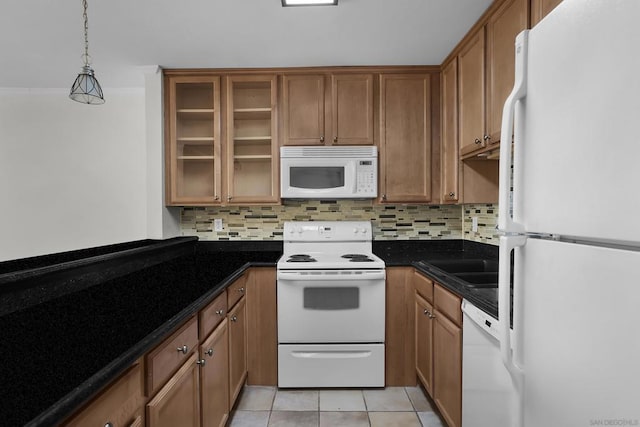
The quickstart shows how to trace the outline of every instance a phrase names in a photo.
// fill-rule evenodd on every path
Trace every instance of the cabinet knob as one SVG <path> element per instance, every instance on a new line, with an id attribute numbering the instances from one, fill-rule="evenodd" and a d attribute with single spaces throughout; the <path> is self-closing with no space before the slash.
<path id="1" fill-rule="evenodd" d="M 429 312 L 428 315 L 429 318 L 431 319 L 435 319 L 436 316 Z"/>
<path id="2" fill-rule="evenodd" d="M 220 199 L 220 197 L 216 195 L 214 198 L 214 200 L 219 201 Z"/>
<path id="3" fill-rule="evenodd" d="M 386 194 L 383 194 L 381 198 L 382 201 L 386 201 L 387 199 L 387 198 Z"/>
<path id="4" fill-rule="evenodd" d="M 230 194 L 227 198 L 228 201 L 231 201 L 232 200 L 232 196 Z"/>
<path id="5" fill-rule="evenodd" d="M 197 360 L 196 363 L 197 364 L 201 366 L 204 366 L 206 363 L 205 359 L 199 359 L 201 360 Z"/>
<path id="6" fill-rule="evenodd" d="M 424 309 L 423 313 L 426 315 L 430 314 L 428 313 L 430 312 L 426 309 Z"/>
<path id="7" fill-rule="evenodd" d="M 205 354 L 206 354 L 211 357 L 212 356 L 214 352 L 213 348 L 209 348 L 206 352 L 205 350 Z"/>
<path id="8" fill-rule="evenodd" d="M 224 310 L 220 309 L 218 311 L 217 309 L 215 313 L 220 316 L 223 316 L 224 314 Z"/>
<path id="9" fill-rule="evenodd" d="M 449 195 L 449 197 L 454 197 L 455 195 L 455 193 L 454 192 L 450 192 Z"/>
<path id="10" fill-rule="evenodd" d="M 320 137 L 320 142 L 323 143 L 324 143 L 325 139 L 325 137 L 323 136 Z"/>
<path id="11" fill-rule="evenodd" d="M 336 135 L 333 139 L 333 143 L 337 143 L 338 142 L 338 138 Z"/>
<path id="12" fill-rule="evenodd" d="M 492 138 L 488 135 L 484 135 L 483 139 L 486 141 L 491 139 Z"/>
<path id="13" fill-rule="evenodd" d="M 231 317 L 231 321 L 236 322 L 237 320 L 237 315 L 236 317 L 235 315 Z"/>
<path id="14" fill-rule="evenodd" d="M 245 291 L 244 287 L 242 287 L 237 290 L 239 293 L 244 293 Z"/>
<path id="15" fill-rule="evenodd" d="M 480 139 L 476 138 L 475 137 L 474 143 L 477 144 L 481 144 L 482 142 Z"/>
<path id="16" fill-rule="evenodd" d="M 105 423 L 104 427 L 114 427 L 113 423 L 109 422 Z"/>
<path id="17" fill-rule="evenodd" d="M 182 352 L 183 354 L 187 354 L 188 352 L 188 347 L 185 345 L 181 346 L 183 347 L 178 347 L 177 350 L 178 352 Z"/>

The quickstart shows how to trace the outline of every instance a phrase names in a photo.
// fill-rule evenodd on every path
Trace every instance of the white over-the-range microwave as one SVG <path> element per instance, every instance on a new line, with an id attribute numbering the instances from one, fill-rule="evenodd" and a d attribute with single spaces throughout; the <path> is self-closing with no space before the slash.
<path id="1" fill-rule="evenodd" d="M 377 198 L 378 176 L 378 169 L 377 146 L 297 146 L 297 147 L 280 147 L 281 198 L 322 199 L 367 198 Z"/>

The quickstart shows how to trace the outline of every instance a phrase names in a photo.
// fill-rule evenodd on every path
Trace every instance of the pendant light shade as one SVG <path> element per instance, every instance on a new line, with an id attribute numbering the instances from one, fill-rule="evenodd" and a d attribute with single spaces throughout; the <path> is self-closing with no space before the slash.
<path id="1" fill-rule="evenodd" d="M 102 104 L 105 102 L 100 84 L 95 77 L 93 69 L 88 65 L 84 65 L 82 70 L 78 75 L 72 86 L 69 96 L 72 100 L 87 104 Z"/>
<path id="2" fill-rule="evenodd" d="M 74 82 L 71 89 L 69 96 L 72 100 L 87 104 L 103 104 L 105 101 L 101 87 L 95 76 L 94 70 L 90 66 L 91 58 L 88 52 L 88 28 L 87 5 L 87 0 L 83 0 L 84 37 L 85 41 L 85 50 L 83 55 L 84 65 Z"/>

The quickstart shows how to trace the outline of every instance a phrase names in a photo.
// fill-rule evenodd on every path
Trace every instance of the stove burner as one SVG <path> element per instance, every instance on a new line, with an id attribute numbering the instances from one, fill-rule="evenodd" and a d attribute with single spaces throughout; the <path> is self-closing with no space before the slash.
<path id="1" fill-rule="evenodd" d="M 368 256 L 369 255 L 363 254 L 346 254 L 341 256 L 343 258 L 349 259 L 350 262 L 373 262 L 375 261 Z"/>
<path id="2" fill-rule="evenodd" d="M 305 254 L 295 254 L 290 256 L 288 260 L 287 258 L 287 262 L 316 262 L 318 261 L 310 256 L 311 255 Z"/>

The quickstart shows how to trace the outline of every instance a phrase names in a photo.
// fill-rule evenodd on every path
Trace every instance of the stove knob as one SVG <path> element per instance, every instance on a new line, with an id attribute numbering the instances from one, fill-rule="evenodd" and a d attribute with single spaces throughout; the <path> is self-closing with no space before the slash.
<path id="1" fill-rule="evenodd" d="M 359 230 L 357 227 L 355 228 L 353 229 L 355 230 L 353 230 L 355 234 L 357 234 Z"/>
<path id="2" fill-rule="evenodd" d="M 303 230 L 302 227 L 298 227 L 297 232 L 300 234 L 302 234 Z"/>
<path id="3" fill-rule="evenodd" d="M 290 234 L 294 234 L 295 232 L 295 227 L 294 229 L 293 227 L 289 229 Z"/>
<path id="4" fill-rule="evenodd" d="M 365 234 L 367 233 L 367 229 L 363 227 L 361 230 L 362 233 Z"/>

